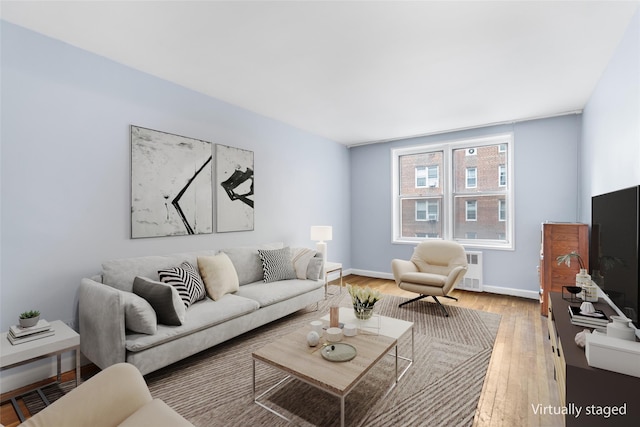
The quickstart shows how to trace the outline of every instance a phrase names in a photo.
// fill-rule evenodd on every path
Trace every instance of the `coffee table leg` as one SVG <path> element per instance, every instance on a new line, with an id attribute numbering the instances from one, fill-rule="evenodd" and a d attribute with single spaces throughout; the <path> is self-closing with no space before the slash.
<path id="1" fill-rule="evenodd" d="M 395 363 L 396 381 L 395 379 L 396 384 L 397 384 L 399 380 L 398 371 L 398 345 L 396 345 L 395 348 Z"/>
<path id="2" fill-rule="evenodd" d="M 341 396 L 341 427 L 344 427 L 345 425 L 345 396 Z"/>

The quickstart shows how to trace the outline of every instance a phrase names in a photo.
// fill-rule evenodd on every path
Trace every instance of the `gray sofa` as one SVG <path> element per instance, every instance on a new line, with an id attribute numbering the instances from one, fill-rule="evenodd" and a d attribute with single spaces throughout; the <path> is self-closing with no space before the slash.
<path id="1" fill-rule="evenodd" d="M 210 251 L 111 260 L 102 264 L 102 275 L 82 279 L 79 291 L 79 324 L 82 354 L 102 369 L 119 362 L 127 362 L 136 366 L 144 375 L 318 302 L 325 297 L 321 254 L 303 248 L 291 249 L 291 263 L 294 273 L 292 278 L 290 266 L 286 265 L 286 279 L 278 280 L 281 264 L 271 268 L 261 256 L 273 252 L 280 253 L 289 249 L 279 243 L 253 247 L 241 247 Z M 180 325 L 162 320 L 165 308 L 140 290 L 139 281 L 144 280 L 154 285 L 149 288 L 155 290 L 172 287 L 160 281 L 158 271 L 174 268 L 185 262 L 202 268 L 202 261 L 214 259 L 226 263 L 222 269 L 218 263 L 208 276 L 216 276 L 214 282 L 205 280 L 207 297 L 183 309 L 175 291 L 171 289 L 172 301 L 168 302 L 170 312 L 176 311 L 181 317 Z M 225 281 L 221 292 L 211 291 L 210 282 L 218 285 Z M 231 275 L 237 287 L 226 288 Z"/>

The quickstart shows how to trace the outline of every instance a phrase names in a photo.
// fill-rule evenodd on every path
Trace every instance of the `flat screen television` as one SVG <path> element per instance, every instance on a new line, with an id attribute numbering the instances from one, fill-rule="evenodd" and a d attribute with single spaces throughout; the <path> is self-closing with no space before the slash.
<path id="1" fill-rule="evenodd" d="M 592 278 L 609 297 L 612 302 L 632 321 L 636 328 L 640 329 L 640 323 L 638 317 L 640 302 L 640 275 L 638 259 L 640 220 L 639 212 L 640 192 L 640 186 L 636 186 L 592 197 L 592 220 L 589 262 L 591 269 Z"/>

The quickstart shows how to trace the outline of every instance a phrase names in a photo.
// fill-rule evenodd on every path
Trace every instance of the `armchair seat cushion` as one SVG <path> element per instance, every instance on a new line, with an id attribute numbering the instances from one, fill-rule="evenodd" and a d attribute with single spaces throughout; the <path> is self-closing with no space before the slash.
<path id="1" fill-rule="evenodd" d="M 400 280 L 403 282 L 409 282 L 415 284 L 421 284 L 429 286 L 436 286 L 443 287 L 447 280 L 447 276 L 431 273 L 415 272 L 410 273 L 405 273 L 401 275 Z"/>

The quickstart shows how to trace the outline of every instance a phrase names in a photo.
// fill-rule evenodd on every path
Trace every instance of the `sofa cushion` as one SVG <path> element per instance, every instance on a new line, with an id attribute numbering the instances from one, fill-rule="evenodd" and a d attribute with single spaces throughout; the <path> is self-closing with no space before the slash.
<path id="1" fill-rule="evenodd" d="M 136 332 L 151 335 L 157 333 L 157 323 L 158 323 L 156 314 L 150 303 L 140 296 L 133 293 L 117 290 L 123 297 L 124 302 L 125 322 L 126 329 Z"/>
<path id="2" fill-rule="evenodd" d="M 192 305 L 185 321 L 181 326 L 174 326 L 158 325 L 158 331 L 155 335 L 129 334 L 126 337 L 125 345 L 127 350 L 137 352 L 171 341 L 183 336 L 214 326 L 260 309 L 259 302 L 232 294 L 226 294 L 218 301 L 214 301 L 208 297 Z"/>
<path id="3" fill-rule="evenodd" d="M 131 292 L 134 279 L 138 276 L 145 277 L 155 280 L 160 280 L 158 274 L 158 270 L 171 268 L 177 266 L 186 261 L 196 266 L 197 261 L 197 256 L 205 256 L 214 255 L 216 251 L 199 251 L 188 253 L 179 253 L 163 256 L 150 256 L 115 259 L 107 261 L 102 264 L 102 271 L 103 283 L 121 290 Z"/>
<path id="4" fill-rule="evenodd" d="M 191 304 L 204 298 L 205 296 L 205 287 L 198 271 L 193 265 L 185 261 L 180 266 L 167 269 L 162 269 L 157 272 L 161 281 L 174 287 L 178 292 L 187 309 Z"/>
<path id="5" fill-rule="evenodd" d="M 291 255 L 297 279 L 307 279 L 307 271 L 309 264 L 310 260 L 316 255 L 316 251 L 311 249 L 305 248 L 291 248 Z"/>
<path id="6" fill-rule="evenodd" d="M 175 288 L 162 282 L 154 281 L 150 279 L 142 277 L 135 277 L 133 285 L 133 292 L 148 301 L 156 313 L 159 323 L 176 326 L 182 325 L 185 319 L 186 311 L 184 304 Z"/>
<path id="7" fill-rule="evenodd" d="M 240 286 L 255 282 L 263 279 L 263 270 L 261 261 L 258 253 L 258 249 L 276 249 L 284 247 L 283 243 L 269 243 L 258 246 L 238 247 L 224 249 L 220 251 L 226 253 L 231 260 L 237 273 Z"/>
<path id="8" fill-rule="evenodd" d="M 324 286 L 322 281 L 303 280 L 299 279 L 294 279 L 267 283 L 261 282 L 257 282 L 240 287 L 240 289 L 234 295 L 248 298 L 258 302 L 262 308 L 303 294 Z"/>
<path id="9" fill-rule="evenodd" d="M 239 282 L 237 273 L 229 257 L 224 253 L 220 253 L 216 255 L 208 257 L 198 257 L 197 261 L 199 270 L 205 285 L 208 296 L 217 302 L 224 295 L 228 293 L 233 293 L 239 289 Z"/>
<path id="10" fill-rule="evenodd" d="M 290 248 L 288 247 L 284 247 L 286 248 L 269 250 L 261 249 L 258 251 L 262 264 L 264 276 L 264 282 L 267 283 L 282 280 L 296 279 L 296 274 L 293 265 Z"/>

